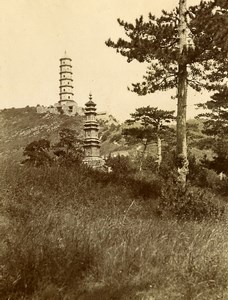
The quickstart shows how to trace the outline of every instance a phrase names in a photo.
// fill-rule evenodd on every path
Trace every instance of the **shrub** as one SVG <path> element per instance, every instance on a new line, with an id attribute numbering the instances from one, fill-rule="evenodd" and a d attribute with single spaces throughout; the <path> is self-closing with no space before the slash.
<path id="1" fill-rule="evenodd" d="M 24 150 L 23 155 L 28 157 L 22 162 L 25 163 L 38 167 L 51 164 L 52 160 L 50 152 L 50 141 L 49 141 L 45 139 L 40 139 L 42 140 L 34 141 L 32 142 L 27 145 Z"/>
<path id="2" fill-rule="evenodd" d="M 194 187 L 189 187 L 184 191 L 178 188 L 177 184 L 173 185 L 169 183 L 170 184 L 163 185 L 163 189 L 158 210 L 162 215 L 171 215 L 177 217 L 178 219 L 193 220 L 201 221 L 205 219 L 220 219 L 223 217 L 225 209 L 224 204 L 218 200 L 215 196 L 210 190 Z"/>
<path id="3" fill-rule="evenodd" d="M 218 193 L 225 196 L 228 194 L 227 182 L 228 182 L 227 177 L 222 180 L 220 180 L 219 176 L 214 170 L 210 169 L 208 169 L 194 162 L 192 163 L 190 160 L 190 170 L 188 178 L 190 180 L 191 184 L 199 187 L 209 189 L 213 191 L 214 193 Z"/>
<path id="4" fill-rule="evenodd" d="M 154 199 L 158 198 L 161 194 L 161 187 L 162 189 L 160 178 L 158 177 L 151 177 L 153 176 L 147 177 L 142 176 L 138 175 L 140 176 L 129 177 L 127 180 L 127 185 L 129 189 L 132 193 L 134 197 L 141 197 L 144 199 Z"/>
<path id="5" fill-rule="evenodd" d="M 123 176 L 122 175 L 126 176 L 126 175 L 128 176 L 133 174 L 136 173 L 136 168 L 132 162 L 129 157 L 121 156 L 119 155 L 115 157 L 108 157 L 108 159 L 106 161 L 106 165 L 110 167 L 111 167 L 113 173 L 119 176 Z"/>

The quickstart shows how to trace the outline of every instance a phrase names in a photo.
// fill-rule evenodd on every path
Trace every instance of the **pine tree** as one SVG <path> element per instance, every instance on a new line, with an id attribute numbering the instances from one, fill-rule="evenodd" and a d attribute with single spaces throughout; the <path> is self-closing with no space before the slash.
<path id="1" fill-rule="evenodd" d="M 141 170 L 143 159 L 147 149 L 148 145 L 153 141 L 157 141 L 157 159 L 158 167 L 159 169 L 162 159 L 162 139 L 167 133 L 171 131 L 171 129 L 168 125 L 171 121 L 175 119 L 174 115 L 174 111 L 166 111 L 158 109 L 153 107 L 148 106 L 146 107 L 142 107 L 136 109 L 135 113 L 130 114 L 132 119 L 127 120 L 125 124 L 131 125 L 123 129 L 123 134 L 127 139 L 129 143 L 132 139 L 135 142 L 140 142 L 144 145 L 141 157 L 140 166 L 140 170 Z"/>
<path id="2" fill-rule="evenodd" d="M 127 36 L 127 40 L 120 38 L 116 43 L 109 39 L 106 43 L 107 46 L 114 48 L 122 55 L 126 57 L 128 62 L 135 60 L 149 64 L 146 74 L 141 83 L 133 83 L 130 90 L 140 95 L 176 88 L 178 101 L 177 126 L 177 154 L 179 158 L 179 164 L 178 168 L 180 175 L 180 179 L 184 187 L 186 180 L 186 174 L 188 170 L 186 134 L 187 87 L 189 86 L 198 91 L 204 88 L 211 90 L 216 89 L 218 82 L 222 82 L 227 75 L 228 60 L 227 53 L 227 46 L 228 37 L 224 28 L 218 35 L 218 29 L 223 27 L 227 21 L 226 16 L 227 12 L 224 0 L 217 6 L 217 1 L 205 2 L 201 2 L 200 5 L 186 8 L 186 0 L 179 0 L 179 7 L 170 12 L 163 11 L 159 18 L 149 13 L 149 20 L 144 22 L 143 17 L 136 19 L 135 24 L 128 23 L 119 19 L 118 20 L 119 25 L 123 27 Z"/>

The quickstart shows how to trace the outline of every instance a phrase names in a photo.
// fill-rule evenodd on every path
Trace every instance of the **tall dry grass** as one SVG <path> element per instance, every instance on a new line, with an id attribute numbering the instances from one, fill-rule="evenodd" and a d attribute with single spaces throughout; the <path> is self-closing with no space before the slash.
<path id="1" fill-rule="evenodd" d="M 1 218 L 0 228 L 1 240 L 0 263 L 0 299 L 70 299 L 86 300 L 91 299 L 154 299 L 158 300 L 171 299 L 201 299 L 228 299 L 228 233 L 226 217 L 221 221 L 208 220 L 203 222 L 179 221 L 172 219 L 161 219 L 153 214 L 153 209 L 148 214 L 148 205 L 140 198 L 134 198 L 126 187 L 110 183 L 106 185 L 91 177 L 85 169 L 69 169 L 54 167 L 43 169 L 27 168 L 6 163 L 1 181 Z"/>

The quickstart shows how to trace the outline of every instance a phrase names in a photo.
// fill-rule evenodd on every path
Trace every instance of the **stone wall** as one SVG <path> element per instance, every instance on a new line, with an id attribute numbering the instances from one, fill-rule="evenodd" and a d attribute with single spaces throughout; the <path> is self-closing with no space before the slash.
<path id="1" fill-rule="evenodd" d="M 41 105 L 37 105 L 36 109 L 37 113 L 45 113 L 58 114 L 62 114 L 66 115 L 73 116 L 77 114 L 82 115 L 84 115 L 84 109 L 78 106 L 76 102 L 72 101 L 73 102 L 67 102 L 62 104 L 58 102 L 51 106 L 46 107 L 46 106 Z"/>

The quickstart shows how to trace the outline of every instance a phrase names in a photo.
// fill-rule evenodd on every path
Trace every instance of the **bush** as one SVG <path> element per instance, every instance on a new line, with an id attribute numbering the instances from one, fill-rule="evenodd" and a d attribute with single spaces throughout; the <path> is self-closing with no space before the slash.
<path id="1" fill-rule="evenodd" d="M 214 193 L 218 193 L 225 196 L 228 194 L 228 182 L 227 178 L 220 180 L 219 176 L 214 170 L 210 169 L 208 169 L 195 162 L 195 160 L 190 160 L 189 171 L 188 179 L 191 183 L 193 185 L 203 188 L 209 189 L 213 191 Z"/>
<path id="2" fill-rule="evenodd" d="M 27 157 L 22 163 L 24 163 L 32 165 L 38 167 L 51 164 L 52 160 L 50 152 L 50 141 L 49 141 L 45 139 L 40 139 L 42 140 L 34 141 L 32 142 L 27 145 L 24 150 L 23 155 Z"/>
<path id="3" fill-rule="evenodd" d="M 107 160 L 106 161 L 106 165 L 109 167 L 111 167 L 112 172 L 118 176 L 129 176 L 135 173 L 136 173 L 137 169 L 136 168 L 132 162 L 129 157 L 122 156 L 118 155 L 119 156 L 113 157 L 109 156 Z"/>
<path id="4" fill-rule="evenodd" d="M 129 189 L 134 197 L 141 197 L 144 199 L 149 199 L 152 201 L 157 198 L 161 195 L 161 188 L 162 190 L 161 182 L 159 178 L 160 177 L 155 177 L 149 176 L 151 177 L 146 177 L 138 175 L 139 176 L 135 175 L 137 176 L 127 178 L 127 185 Z"/>
<path id="5" fill-rule="evenodd" d="M 178 188 L 178 185 L 173 185 L 169 184 L 163 185 L 163 189 L 158 210 L 162 215 L 171 215 L 176 217 L 179 219 L 190 220 L 194 220 L 201 221 L 207 219 L 212 219 L 217 220 L 222 218 L 224 214 L 225 208 L 224 204 L 216 198 L 214 194 L 210 190 L 194 187 L 189 187 L 184 191 Z"/>

